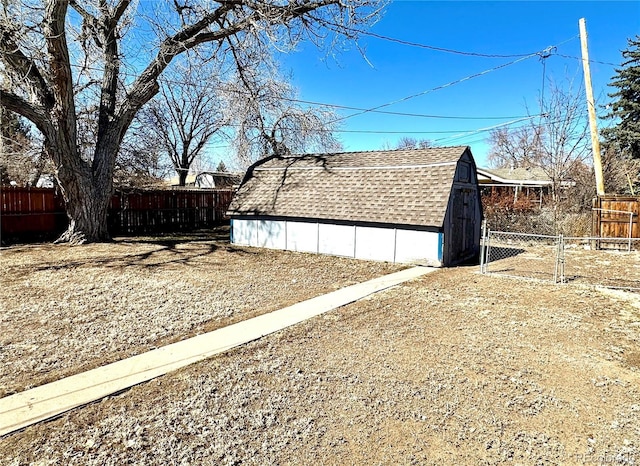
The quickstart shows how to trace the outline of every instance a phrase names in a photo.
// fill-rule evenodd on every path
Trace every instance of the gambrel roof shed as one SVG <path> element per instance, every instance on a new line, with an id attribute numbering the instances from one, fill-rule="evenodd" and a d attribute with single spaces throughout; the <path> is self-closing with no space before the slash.
<path id="1" fill-rule="evenodd" d="M 351 226 L 370 229 L 360 232 L 377 233 L 370 230 L 378 228 L 378 236 L 382 236 L 390 230 L 444 232 L 452 206 L 452 195 L 457 187 L 474 193 L 473 219 L 479 228 L 481 214 L 477 192 L 477 179 L 474 162 L 469 148 L 465 146 L 437 148 L 307 155 L 267 159 L 248 171 L 228 210 L 236 227 L 243 221 L 257 220 L 261 222 L 254 225 L 245 224 L 236 229 L 240 236 L 234 235 L 234 241 L 251 245 L 274 245 L 274 238 L 264 238 L 260 242 L 258 229 L 267 221 L 286 222 L 277 225 L 278 236 L 285 235 L 276 242 L 288 250 L 286 228 L 297 230 L 297 223 L 317 223 L 320 235 L 322 230 L 329 234 L 339 226 Z M 353 242 L 354 254 L 345 254 L 357 257 L 357 236 L 343 248 L 339 247 L 333 249 L 347 252 Z M 317 237 L 318 249 L 312 252 L 323 252 L 320 244 L 327 238 Z M 439 258 L 431 262 L 443 262 L 442 251 Z"/>

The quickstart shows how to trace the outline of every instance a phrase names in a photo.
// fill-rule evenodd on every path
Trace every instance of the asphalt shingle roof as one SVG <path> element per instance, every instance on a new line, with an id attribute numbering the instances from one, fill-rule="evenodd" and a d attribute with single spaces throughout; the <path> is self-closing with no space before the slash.
<path id="1" fill-rule="evenodd" d="M 468 148 L 464 146 L 408 150 L 357 152 L 309 155 L 270 160 L 254 169 L 252 176 L 239 188 L 229 208 L 229 215 L 257 215 L 365 222 L 388 223 L 441 227 L 443 222 L 458 160 Z"/>
<path id="2" fill-rule="evenodd" d="M 536 167 L 530 168 L 517 168 L 513 169 L 509 168 L 499 168 L 481 169 L 486 172 L 494 175 L 508 182 L 529 181 L 533 181 L 550 182 L 551 180 L 549 176 L 542 168 Z"/>

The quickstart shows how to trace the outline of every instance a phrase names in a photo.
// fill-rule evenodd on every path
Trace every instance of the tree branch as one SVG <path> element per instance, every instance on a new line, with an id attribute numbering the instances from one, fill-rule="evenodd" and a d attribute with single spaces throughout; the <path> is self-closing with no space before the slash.
<path id="1" fill-rule="evenodd" d="M 31 87 L 30 93 L 43 107 L 51 107 L 55 102 L 48 83 L 33 59 L 26 56 L 18 46 L 13 39 L 13 31 L 4 24 L 0 23 L 0 52 L 3 57 L 2 61 L 7 67 L 9 71 L 16 75 L 17 79 L 26 79 Z"/>
<path id="2" fill-rule="evenodd" d="M 73 83 L 68 46 L 66 39 L 65 24 L 68 0 L 48 0 L 45 6 L 45 14 L 43 27 L 47 48 L 52 79 L 51 85 L 55 101 L 53 115 L 59 125 L 63 128 L 68 141 L 76 141 L 76 118 Z"/>
<path id="3" fill-rule="evenodd" d="M 47 117 L 45 108 L 34 105 L 17 95 L 0 88 L 0 101 L 4 107 L 11 111 L 20 115 L 26 118 L 35 124 L 38 129 L 46 136 L 48 131 L 50 131 L 50 126 Z"/>
<path id="4" fill-rule="evenodd" d="M 281 24 L 285 25 L 292 20 L 302 17 L 312 11 L 331 5 L 341 5 L 340 0 L 319 0 L 302 3 L 292 2 L 285 5 L 275 5 L 265 2 L 252 2 L 245 0 L 220 1 L 221 6 L 192 25 L 184 27 L 181 31 L 163 41 L 155 58 L 141 74 L 131 87 L 126 102 L 121 108 L 119 116 L 129 123 L 138 109 L 152 98 L 158 91 L 157 78 L 173 59 L 180 53 L 205 43 L 218 42 L 241 32 L 254 30 L 258 24 L 270 25 Z M 238 17 L 237 21 L 227 23 L 226 27 L 211 31 L 206 31 L 210 26 L 215 24 L 220 25 L 224 23 L 223 19 L 232 11 L 240 12 L 243 7 L 252 11 Z"/>
<path id="5" fill-rule="evenodd" d="M 115 23 L 118 23 L 126 11 L 129 6 L 131 2 L 131 0 L 120 0 L 120 2 L 116 6 L 112 15 L 112 18 Z"/>
<path id="6" fill-rule="evenodd" d="M 83 21 L 83 34 L 87 31 L 95 43 L 101 49 L 103 45 L 100 36 L 97 18 L 80 5 L 76 0 L 70 0 L 69 5 L 82 17 Z"/>

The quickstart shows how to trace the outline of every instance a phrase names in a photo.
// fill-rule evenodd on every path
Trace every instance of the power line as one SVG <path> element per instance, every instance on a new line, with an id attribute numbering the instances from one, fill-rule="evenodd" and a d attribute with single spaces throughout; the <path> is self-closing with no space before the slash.
<path id="1" fill-rule="evenodd" d="M 481 116 L 469 116 L 447 115 L 441 115 L 425 114 L 402 112 L 385 111 L 381 110 L 370 110 L 366 108 L 349 106 L 298 99 L 282 97 L 283 100 L 311 105 L 324 106 L 339 109 L 359 111 L 368 111 L 371 113 L 385 114 L 399 116 L 440 119 L 482 120 L 499 120 L 519 118 L 524 116 L 491 116 L 487 117 Z"/>
<path id="2" fill-rule="evenodd" d="M 406 112 L 397 112 L 343 105 L 339 104 L 286 97 L 275 97 L 275 99 L 285 101 L 345 110 L 351 110 L 364 113 L 374 113 L 401 116 L 422 118 L 441 119 L 480 120 L 499 120 L 520 118 L 525 116 L 474 116 L 452 115 L 425 114 Z M 71 67 L 85 70 L 103 72 L 105 71 L 101 68 L 81 65 L 70 63 Z M 187 82 L 168 78 L 161 76 L 159 80 L 168 84 L 181 85 L 188 84 Z M 224 89 L 220 86 L 216 86 L 205 83 L 199 89 L 219 90 Z M 130 78 L 136 78 L 138 75 L 130 73 L 125 70 L 121 70 L 121 75 Z M 484 74 L 490 70 L 476 74 L 470 77 L 459 80 L 459 82 Z M 249 91 L 242 91 L 235 88 L 232 92 L 248 95 Z M 425 93 L 442 88 L 447 87 L 453 83 L 449 83 L 434 89 L 423 92 Z M 496 69 L 515 63 L 513 62 L 496 67 Z M 424 94 L 422 93 L 415 96 L 410 96 L 404 99 L 405 100 Z M 530 57 L 536 55 L 538 52 L 527 56 Z M 343 119 L 352 117 L 348 116 Z"/>
<path id="3" fill-rule="evenodd" d="M 588 62 L 590 63 L 594 63 L 607 65 L 614 66 L 620 66 L 620 64 L 611 63 L 611 62 L 598 61 L 598 60 L 589 59 Z M 562 54 L 556 53 L 554 51 L 553 55 L 560 56 L 558 57 L 573 59 L 582 61 L 583 59 L 580 57 Z"/>
<path id="4" fill-rule="evenodd" d="M 443 115 L 425 114 L 406 112 L 398 112 L 379 110 L 373 110 L 362 107 L 357 107 L 331 103 L 292 98 L 286 97 L 277 97 L 276 100 L 281 100 L 310 105 L 321 106 L 345 110 L 351 110 L 372 113 L 384 114 L 398 116 L 439 119 L 481 120 L 499 120 L 521 118 L 525 117 L 524 115 L 512 116 L 472 116 L 450 115 Z M 177 80 L 163 79 L 166 83 L 179 85 L 185 83 Z M 223 88 L 217 86 L 205 85 L 203 89 L 219 90 Z M 249 91 L 242 91 L 235 89 L 232 92 L 248 95 Z"/>
<path id="5" fill-rule="evenodd" d="M 321 129 L 320 131 L 326 132 L 345 133 L 377 134 L 447 134 L 451 133 L 452 134 L 459 133 L 465 130 L 454 130 L 432 131 L 403 131 L 381 130 L 339 130 Z"/>
<path id="6" fill-rule="evenodd" d="M 418 97 L 422 96 L 435 91 L 440 90 L 483 75 L 514 64 L 537 55 L 537 53 L 535 53 L 497 66 L 469 76 L 464 77 L 430 89 L 383 104 L 334 120 L 331 123 L 344 120 L 367 113 L 376 111 L 380 109 Z"/>
<path id="7" fill-rule="evenodd" d="M 550 54 L 552 50 L 557 49 L 557 47 L 575 38 L 575 36 L 559 43 L 545 48 L 545 49 L 520 57 L 515 60 L 505 63 L 483 71 L 427 90 L 368 109 L 363 111 L 342 117 L 335 120 L 333 122 L 341 121 L 355 116 L 374 111 L 430 93 L 483 75 L 512 65 L 536 56 L 544 57 Z"/>
<path id="8" fill-rule="evenodd" d="M 517 54 L 491 54 L 487 53 L 463 51 L 418 43 L 396 38 L 354 28 L 345 28 L 348 30 L 360 34 L 365 35 L 392 42 L 413 47 L 420 48 L 442 52 L 467 56 L 471 56 L 489 58 L 508 58 L 529 57 L 529 56 L 541 53 L 542 52 L 537 52 Z M 570 41 L 578 37 L 578 35 L 576 35 L 558 44 L 558 46 Z"/>
<path id="9" fill-rule="evenodd" d="M 523 118 L 517 119 L 509 122 L 469 131 L 469 132 L 443 138 L 437 139 L 436 141 L 448 140 L 452 140 L 459 139 L 464 137 L 471 136 L 484 132 L 489 131 L 503 127 L 509 126 L 513 124 L 532 119 L 536 118 L 540 115 L 534 115 Z"/>
<path id="10" fill-rule="evenodd" d="M 503 124 L 497 125 L 491 127 L 483 128 L 458 135 L 454 136 L 450 136 L 442 138 L 437 139 L 433 142 L 449 141 L 453 141 L 464 138 L 469 136 L 473 136 L 480 133 L 493 130 L 503 126 L 507 126 L 521 121 L 525 121 L 529 119 L 534 119 L 540 115 L 532 115 L 532 116 Z M 576 115 L 568 119 L 560 119 L 552 121 L 545 123 L 547 125 L 551 125 L 561 123 L 565 121 L 571 121 L 578 120 L 585 117 L 583 115 Z M 524 127 L 524 124 L 515 128 L 518 129 Z"/>
<path id="11" fill-rule="evenodd" d="M 559 57 L 579 60 L 583 58 L 575 56 L 562 54 L 555 52 L 549 52 L 551 49 L 556 48 L 579 37 L 579 35 L 575 35 L 559 43 L 555 46 L 548 47 L 542 51 L 520 54 L 496 54 L 477 52 L 464 51 L 429 45 L 409 41 L 363 30 L 352 28 L 345 28 L 348 30 L 356 33 L 373 37 L 383 40 L 417 48 L 421 48 L 448 53 L 466 56 L 470 56 L 490 58 L 509 58 L 528 57 L 532 55 L 538 55 L 545 58 L 551 55 L 555 55 Z M 591 59 L 589 59 L 589 63 L 594 63 L 615 66 L 619 66 L 619 64 Z"/>

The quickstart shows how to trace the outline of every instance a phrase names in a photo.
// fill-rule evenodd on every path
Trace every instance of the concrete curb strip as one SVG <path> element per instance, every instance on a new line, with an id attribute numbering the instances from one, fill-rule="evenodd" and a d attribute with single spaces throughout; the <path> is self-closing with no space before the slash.
<path id="1" fill-rule="evenodd" d="M 375 293 L 436 270 L 432 268 L 414 267 L 351 286 L 204 334 L 175 343 L 138 355 L 0 399 L 0 437 L 33 424 L 56 416 L 69 410 L 89 403 L 199 361 L 237 346 L 241 345 Z"/>

